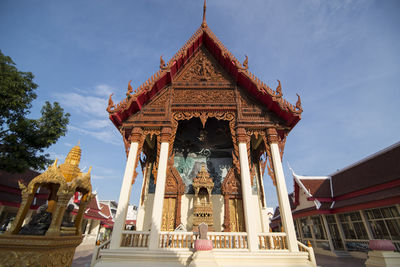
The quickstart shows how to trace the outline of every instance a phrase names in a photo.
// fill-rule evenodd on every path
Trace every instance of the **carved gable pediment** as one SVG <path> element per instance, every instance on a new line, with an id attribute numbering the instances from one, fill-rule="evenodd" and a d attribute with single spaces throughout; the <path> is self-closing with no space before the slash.
<path id="1" fill-rule="evenodd" d="M 167 106 L 168 100 L 170 97 L 170 90 L 167 89 L 162 91 L 153 99 L 146 105 L 146 108 L 163 108 Z"/>
<path id="2" fill-rule="evenodd" d="M 175 80 L 177 82 L 191 83 L 194 82 L 208 82 L 227 83 L 231 83 L 231 79 L 227 73 L 223 69 L 211 54 L 204 47 L 200 47 L 197 52 L 190 61 L 187 66 L 184 67 Z"/>

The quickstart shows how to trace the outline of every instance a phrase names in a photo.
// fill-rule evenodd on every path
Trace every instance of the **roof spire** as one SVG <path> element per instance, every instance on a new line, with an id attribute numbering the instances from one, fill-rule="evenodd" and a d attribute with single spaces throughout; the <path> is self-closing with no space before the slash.
<path id="1" fill-rule="evenodd" d="M 201 26 L 202 27 L 204 28 L 207 27 L 206 18 L 206 0 L 204 0 L 203 13 L 203 20 Z"/>

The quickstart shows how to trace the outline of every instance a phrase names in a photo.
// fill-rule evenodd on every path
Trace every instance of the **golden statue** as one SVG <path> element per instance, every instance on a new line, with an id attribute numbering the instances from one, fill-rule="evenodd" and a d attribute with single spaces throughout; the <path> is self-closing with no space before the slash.
<path id="1" fill-rule="evenodd" d="M 47 170 L 30 181 L 28 186 L 19 181 L 19 185 L 22 195 L 22 201 L 15 218 L 11 227 L 4 235 L 0 236 L 0 266 L 25 266 L 27 260 L 34 261 L 37 266 L 47 266 L 49 262 L 54 262 L 55 257 L 60 259 L 56 266 L 69 266 L 71 265 L 75 249 L 82 241 L 82 229 L 81 225 L 85 209 L 92 197 L 92 189 L 90 179 L 91 167 L 86 173 L 82 173 L 79 167 L 81 156 L 81 149 L 78 144 L 70 150 L 63 164 L 57 165 L 57 160 Z M 47 206 L 40 207 L 37 212 L 26 225 L 22 226 L 25 218 L 32 204 L 39 187 L 46 188 L 49 192 L 49 194 Z M 70 215 L 72 207 L 68 203 L 77 191 L 81 196 L 78 213 L 72 223 Z M 54 255 L 62 255 L 62 257 L 57 257 Z"/>

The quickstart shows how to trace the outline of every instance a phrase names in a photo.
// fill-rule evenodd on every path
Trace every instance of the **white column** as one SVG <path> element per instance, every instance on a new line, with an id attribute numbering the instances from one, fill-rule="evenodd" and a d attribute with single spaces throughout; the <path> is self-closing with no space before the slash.
<path id="1" fill-rule="evenodd" d="M 257 211 L 252 203 L 251 198 L 252 194 L 250 173 L 249 166 L 247 151 L 247 147 L 246 142 L 240 142 L 239 138 L 239 153 L 240 169 L 241 179 L 242 193 L 244 209 L 245 223 L 248 243 L 248 247 L 250 251 L 258 251 L 258 245 L 257 234 L 256 230 L 257 226 L 256 221 L 252 217 Z"/>
<path id="2" fill-rule="evenodd" d="M 282 165 L 281 161 L 279 148 L 277 142 L 271 142 L 270 144 L 272 160 L 275 172 L 276 186 L 279 202 L 280 209 L 280 213 L 282 224 L 287 234 L 288 245 L 289 251 L 296 252 L 298 251 L 298 247 L 296 235 L 293 220 L 292 214 L 289 202 L 288 194 L 285 179 Z"/>
<path id="3" fill-rule="evenodd" d="M 129 200 L 131 192 L 132 184 L 132 180 L 136 163 L 137 154 L 138 146 L 138 142 L 131 142 L 130 148 L 125 170 L 124 176 L 120 192 L 120 194 L 115 221 L 113 228 L 112 236 L 110 244 L 110 249 L 116 249 L 120 247 L 121 242 L 122 232 L 124 228 Z"/>
<path id="4" fill-rule="evenodd" d="M 330 249 L 333 253 L 335 249 L 333 244 L 331 235 L 330 231 L 326 218 L 325 214 L 321 214 L 322 219 L 323 221 L 324 227 L 326 231 L 327 237 L 329 243 Z"/>
<path id="5" fill-rule="evenodd" d="M 155 193 L 153 205 L 152 214 L 151 230 L 150 234 L 149 249 L 154 250 L 158 249 L 158 244 L 159 234 L 161 230 L 162 216 L 164 198 L 166 178 L 167 163 L 168 161 L 169 143 L 165 137 L 161 136 L 161 145 L 159 159 L 159 163 L 157 172 L 157 176 Z"/>

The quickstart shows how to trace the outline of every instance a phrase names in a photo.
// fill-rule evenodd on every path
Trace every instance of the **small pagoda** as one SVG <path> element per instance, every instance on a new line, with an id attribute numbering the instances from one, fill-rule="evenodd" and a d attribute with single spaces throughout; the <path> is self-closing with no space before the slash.
<path id="1" fill-rule="evenodd" d="M 21 182 L 19 184 L 22 194 L 22 200 L 16 216 L 10 229 L 4 234 L 0 236 L 0 266 L 71 266 L 76 247 L 82 242 L 82 221 L 86 205 L 88 204 L 93 196 L 90 178 L 91 167 L 87 173 L 82 173 L 79 167 L 81 155 L 81 149 L 78 144 L 70 150 L 63 164 L 58 165 L 58 160 L 44 172 L 33 179 L 26 185 Z M 38 208 L 37 213 L 30 218 L 26 218 L 29 208 L 34 202 L 35 194 L 40 188 L 44 188 L 50 193 L 46 204 Z M 73 208 L 72 204 L 68 205 L 70 200 L 76 194 L 80 196 L 79 207 L 77 214 L 73 220 L 71 214 Z"/>
<path id="2" fill-rule="evenodd" d="M 208 230 L 212 232 L 214 228 L 213 225 L 213 208 L 211 200 L 211 193 L 214 186 L 212 179 L 206 169 L 204 164 L 203 164 L 200 171 L 194 179 L 193 182 L 193 188 L 195 192 L 194 208 L 193 213 L 193 231 L 198 233 L 198 228 L 201 223 L 204 223 L 208 225 Z"/>

